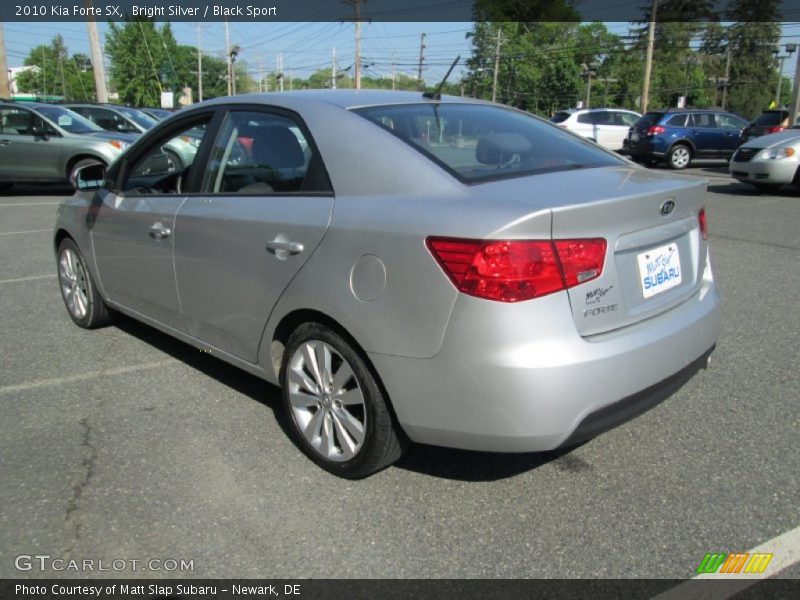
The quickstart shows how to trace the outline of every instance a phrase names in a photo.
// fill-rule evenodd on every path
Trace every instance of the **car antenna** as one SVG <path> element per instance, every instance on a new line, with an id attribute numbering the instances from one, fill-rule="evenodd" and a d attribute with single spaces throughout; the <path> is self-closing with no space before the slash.
<path id="1" fill-rule="evenodd" d="M 460 55 L 458 55 L 454 61 L 441 81 L 433 92 L 425 92 L 422 94 L 423 98 L 437 100 L 441 100 L 441 90 L 454 68 L 460 59 Z"/>

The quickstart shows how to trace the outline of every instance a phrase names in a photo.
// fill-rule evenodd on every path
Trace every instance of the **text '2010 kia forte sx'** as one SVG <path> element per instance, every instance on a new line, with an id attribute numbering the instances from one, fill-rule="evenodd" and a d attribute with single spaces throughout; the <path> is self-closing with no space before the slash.
<path id="1" fill-rule="evenodd" d="M 708 257 L 703 181 L 645 170 L 539 118 L 505 107 L 465 99 L 390 92 L 345 90 L 242 96 L 213 100 L 184 110 L 150 130 L 109 169 L 86 167 L 77 178 L 78 193 L 60 206 L 55 241 L 60 286 L 70 317 L 83 328 L 106 324 L 114 312 L 125 313 L 280 386 L 291 429 L 299 447 L 320 466 L 342 477 L 363 477 L 396 461 L 410 441 L 491 452 L 543 451 L 585 440 L 651 407 L 705 363 L 720 331 L 719 301 Z M 196 149 L 188 163 L 177 165 L 162 148 L 182 136 L 194 140 Z"/>

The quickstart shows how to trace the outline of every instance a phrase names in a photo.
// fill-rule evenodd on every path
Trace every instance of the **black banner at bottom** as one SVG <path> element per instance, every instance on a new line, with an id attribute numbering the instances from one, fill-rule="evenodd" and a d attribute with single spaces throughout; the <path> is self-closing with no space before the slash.
<path id="1" fill-rule="evenodd" d="M 0 580 L 0 598 L 19 600 L 84 600 L 88 599 L 117 600 L 149 599 L 156 600 L 229 600 L 247 598 L 269 598 L 313 600 L 410 599 L 466 599 L 496 600 L 564 598 L 568 599 L 599 598 L 657 598 L 661 600 L 680 600 L 698 598 L 718 599 L 734 598 L 738 600 L 800 598 L 800 579 L 780 579 L 760 580 L 731 578 L 723 580 L 501 580 L 454 580 L 441 579 L 423 580 L 273 579 L 257 580 L 247 579 L 185 580 L 58 579 Z"/>

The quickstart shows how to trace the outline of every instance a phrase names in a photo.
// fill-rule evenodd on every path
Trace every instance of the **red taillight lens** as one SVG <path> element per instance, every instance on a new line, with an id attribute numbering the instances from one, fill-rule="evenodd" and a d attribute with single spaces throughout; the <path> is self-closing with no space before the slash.
<path id="1" fill-rule="evenodd" d="M 766 133 L 769 134 L 779 132 L 785 129 L 783 126 L 771 126 L 773 127 L 769 127 L 766 129 Z"/>
<path id="2" fill-rule="evenodd" d="M 660 134 L 664 132 L 664 127 L 663 127 L 659 125 L 655 125 L 648 128 L 647 133 L 646 135 L 650 136 Z"/>
<path id="3" fill-rule="evenodd" d="M 602 272 L 606 248 L 606 239 L 579 239 L 577 240 L 555 240 L 555 245 L 560 262 L 566 284 L 568 288 L 599 277 Z"/>
<path id="4" fill-rule="evenodd" d="M 505 302 L 518 302 L 546 295 L 597 277 L 602 272 L 605 250 L 605 240 L 559 240 L 554 242 L 546 240 L 471 240 L 431 237 L 426 240 L 426 244 L 436 260 L 460 292 L 481 298 Z"/>
<path id="5" fill-rule="evenodd" d="M 698 214 L 698 222 L 701 235 L 703 240 L 708 240 L 708 235 L 707 224 L 705 208 L 701 208 Z"/>

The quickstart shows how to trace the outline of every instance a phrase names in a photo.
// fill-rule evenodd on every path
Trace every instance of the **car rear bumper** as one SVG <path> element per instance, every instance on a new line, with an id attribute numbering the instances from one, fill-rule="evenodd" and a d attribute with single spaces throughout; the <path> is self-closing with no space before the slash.
<path id="1" fill-rule="evenodd" d="M 731 175 L 739 181 L 751 183 L 780 184 L 785 184 L 792 183 L 798 170 L 798 162 L 776 161 L 752 160 L 747 162 L 741 162 L 731 161 L 730 166 Z"/>
<path id="2" fill-rule="evenodd" d="M 588 438 L 639 414 L 668 396 L 702 365 L 718 339 L 720 327 L 719 300 L 710 268 L 706 269 L 701 288 L 690 298 L 666 312 L 627 327 L 599 335 L 582 337 L 577 333 L 565 292 L 517 304 L 497 304 L 461 295 L 456 303 L 442 349 L 433 359 L 419 359 L 369 354 L 390 396 L 400 423 L 412 441 L 473 450 L 504 452 L 544 451 Z"/>

